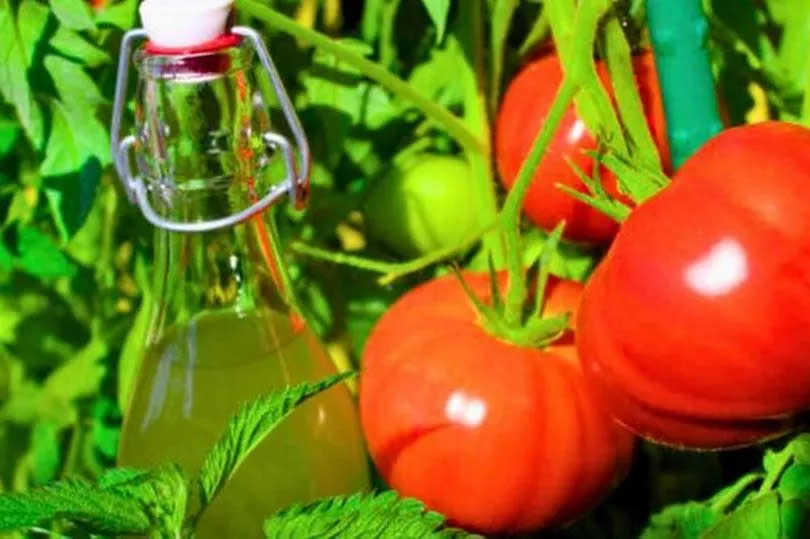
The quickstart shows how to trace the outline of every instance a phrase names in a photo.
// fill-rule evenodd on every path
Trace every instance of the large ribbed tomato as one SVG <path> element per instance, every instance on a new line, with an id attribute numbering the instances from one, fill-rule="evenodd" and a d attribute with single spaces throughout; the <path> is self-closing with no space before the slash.
<path id="1" fill-rule="evenodd" d="M 626 222 L 586 290 L 577 323 L 577 344 L 584 366 L 619 420 L 644 437 L 680 446 L 718 448 L 744 444 L 784 432 L 798 413 L 810 408 L 810 129 L 775 122 L 731 129 L 714 138 L 683 165 L 670 186 L 635 210 Z"/>
<path id="2" fill-rule="evenodd" d="M 633 436 L 611 420 L 607 411 L 587 391 L 571 340 L 547 351 L 519 347 L 491 336 L 480 326 L 475 312 L 455 277 L 449 275 L 413 289 L 391 307 L 374 328 L 365 347 L 359 399 L 362 423 L 372 457 L 385 480 L 402 494 L 423 500 L 427 506 L 444 514 L 456 525 L 486 533 L 527 530 L 568 522 L 595 505 L 625 471 L 632 456 Z M 569 281 L 551 284 L 547 305 L 549 313 L 572 309 L 580 297 L 581 285 Z M 486 277 L 468 274 L 467 279 L 476 293 L 486 300 L 489 288 Z"/>
<path id="3" fill-rule="evenodd" d="M 568 163 L 566 157 L 590 176 L 593 171 L 593 160 L 584 152 L 598 147 L 572 105 L 565 115 L 548 149 L 536 171 L 524 203 L 524 212 L 536 225 L 551 231 L 561 220 L 566 219 L 565 237 L 571 240 L 599 244 L 607 243 L 614 237 L 618 229 L 617 223 L 586 204 L 578 201 L 558 188 L 556 184 L 563 184 L 583 192 L 588 191 Z M 495 135 L 495 155 L 501 179 L 510 189 L 516 179 L 518 172 L 545 120 L 562 79 L 562 70 L 558 57 L 553 53 L 529 63 L 509 85 L 498 112 Z M 664 112 L 653 54 L 644 51 L 633 59 L 638 87 L 652 135 L 661 153 L 665 168 L 670 165 Z M 630 202 L 618 192 L 616 177 L 603 167 L 601 171 L 603 184 L 609 193 Z M 611 88 L 606 67 L 601 61 L 596 64 L 601 78 L 607 88 Z"/>

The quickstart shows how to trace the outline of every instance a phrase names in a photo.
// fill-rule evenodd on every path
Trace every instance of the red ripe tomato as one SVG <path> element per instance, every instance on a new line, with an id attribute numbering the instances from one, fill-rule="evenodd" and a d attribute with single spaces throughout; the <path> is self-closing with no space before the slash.
<path id="1" fill-rule="evenodd" d="M 431 508 L 444 514 L 456 525 L 486 533 L 523 531 L 568 522 L 594 506 L 630 465 L 634 436 L 616 424 L 586 389 L 572 343 L 558 345 L 557 352 L 519 347 L 490 336 L 478 323 L 477 315 L 454 276 L 446 276 L 411 290 L 388 310 L 373 330 L 366 345 L 359 397 L 362 423 L 372 457 L 385 480 L 403 495 L 419 498 Z M 580 296 L 581 284 L 557 281 L 550 286 L 549 311 L 569 309 Z M 489 288 L 487 277 L 479 274 L 466 277 L 476 293 L 486 300 Z"/>
<path id="2" fill-rule="evenodd" d="M 567 220 L 564 235 L 568 240 L 598 244 L 610 243 L 619 228 L 617 223 L 586 204 L 576 200 L 558 188 L 555 184 L 563 184 L 583 192 L 588 191 L 566 160 L 568 158 L 588 175 L 593 174 L 593 160 L 583 152 L 597 149 L 597 144 L 572 106 L 565 115 L 546 153 L 537 168 L 524 203 L 524 211 L 531 221 L 541 228 L 551 231 L 562 219 Z M 506 187 L 512 188 L 520 168 L 544 122 L 562 79 L 562 70 L 558 57 L 552 53 L 534 61 L 526 66 L 511 83 L 504 96 L 497 118 L 495 134 L 495 154 L 500 176 Z M 652 52 L 644 52 L 634 58 L 634 65 L 639 92 L 644 105 L 651 132 L 661 154 L 665 168 L 669 168 L 669 154 L 663 105 Z M 629 199 L 619 193 L 615 176 L 603 167 L 600 171 L 604 187 L 608 193 L 629 203 Z M 605 87 L 611 89 L 606 66 L 599 61 L 598 70 Z"/>
<path id="3" fill-rule="evenodd" d="M 608 254 L 586 288 L 577 323 L 577 345 L 588 376 L 603 393 L 615 416 L 638 434 L 660 442 L 696 448 L 725 448 L 764 439 L 784 432 L 798 413 L 810 408 L 810 129 L 774 122 L 726 130 L 703 147 L 680 170 L 669 187 L 636 209 L 624 224 Z"/>

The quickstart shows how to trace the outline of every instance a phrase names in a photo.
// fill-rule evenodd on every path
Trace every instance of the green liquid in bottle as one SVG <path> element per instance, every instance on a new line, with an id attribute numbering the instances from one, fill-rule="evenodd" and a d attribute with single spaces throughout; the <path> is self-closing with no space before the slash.
<path id="1" fill-rule="evenodd" d="M 225 429 L 226 423 L 242 402 L 302 381 L 315 381 L 336 373 L 335 367 L 315 337 L 306 328 L 294 330 L 288 315 L 269 310 L 240 314 L 231 310 L 198 314 L 189 325 L 167 331 L 163 339 L 146 351 L 123 428 L 119 459 L 121 466 L 150 466 L 173 460 L 195 478 L 206 454 Z M 206 511 L 197 528 L 197 538 L 261 538 L 261 523 L 273 512 L 291 504 L 365 490 L 369 487 L 368 466 L 354 404 L 346 386 L 340 384 L 304 403 L 258 446 Z"/>

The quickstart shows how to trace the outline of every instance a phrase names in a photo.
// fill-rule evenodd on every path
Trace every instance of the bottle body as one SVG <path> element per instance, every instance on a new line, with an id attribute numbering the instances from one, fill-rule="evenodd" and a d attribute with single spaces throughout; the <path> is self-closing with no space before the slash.
<path id="1" fill-rule="evenodd" d="M 207 231 L 176 232 L 156 227 L 152 315 L 141 361 L 124 418 L 119 454 L 119 465 L 141 467 L 176 461 L 194 479 L 206 455 L 242 403 L 302 381 L 318 381 L 337 372 L 323 346 L 298 315 L 279 257 L 272 221 L 263 213 L 237 223 Z M 135 55 L 141 76 L 136 107 L 138 168 L 149 188 L 150 203 L 159 217 L 170 222 L 201 222 L 221 219 L 251 206 L 284 178 L 284 167 L 276 166 L 281 158 L 264 141 L 271 124 L 261 94 L 252 90 L 249 51 L 239 45 L 230 49 L 182 57 Z M 349 494 L 369 488 L 368 462 L 353 398 L 343 383 L 307 401 L 260 444 L 203 514 L 196 530 L 196 537 L 261 537 L 262 522 L 279 508 L 324 497 Z"/>
<path id="2" fill-rule="evenodd" d="M 224 430 L 228 419 L 242 402 L 298 382 L 318 380 L 335 373 L 335 368 L 315 336 L 305 327 L 294 328 L 284 314 L 269 310 L 239 314 L 233 311 L 204 313 L 185 326 L 173 328 L 144 355 L 123 430 L 120 449 L 120 464 L 130 466 L 146 466 L 168 461 L 178 462 L 192 478 L 197 474 L 207 452 Z M 198 537 L 260 537 L 262 521 L 275 511 L 284 507 L 325 497 L 362 491 L 368 488 L 368 468 L 353 401 L 345 386 L 340 384 L 306 402 L 272 432 L 246 461 L 204 515 L 198 526 Z"/>

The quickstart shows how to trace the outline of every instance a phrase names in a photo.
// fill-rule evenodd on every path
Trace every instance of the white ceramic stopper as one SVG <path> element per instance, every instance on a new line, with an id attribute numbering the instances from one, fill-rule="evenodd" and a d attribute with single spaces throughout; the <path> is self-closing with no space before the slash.
<path id="1" fill-rule="evenodd" d="M 225 33 L 227 20 L 235 0 L 143 0 L 139 9 L 143 26 L 151 42 L 158 47 L 173 48 L 193 47 L 215 39 Z"/>

